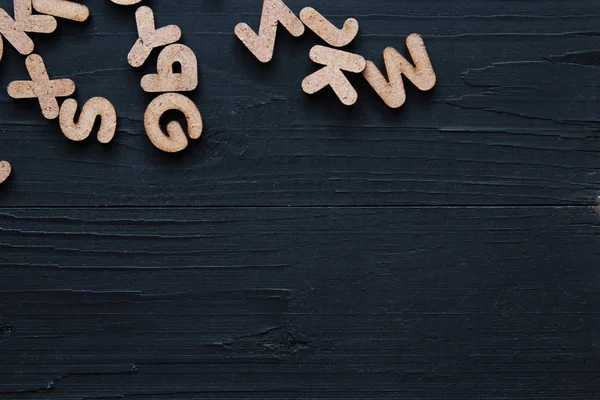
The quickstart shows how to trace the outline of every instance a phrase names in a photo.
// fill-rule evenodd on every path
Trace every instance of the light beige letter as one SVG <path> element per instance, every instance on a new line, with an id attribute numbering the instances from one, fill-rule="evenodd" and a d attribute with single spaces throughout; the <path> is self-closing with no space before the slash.
<path id="1" fill-rule="evenodd" d="M 117 114 L 115 108 L 107 99 L 100 97 L 94 97 L 87 101 L 82 110 L 77 124 L 74 120 L 77 109 L 77 101 L 73 99 L 69 99 L 65 100 L 60 109 L 59 123 L 63 134 L 69 139 L 73 141 L 82 141 L 89 137 L 91 133 L 96 120 L 99 116 L 101 119 L 101 124 L 97 136 L 100 143 L 107 144 L 112 140 L 116 132 L 117 120 Z"/>
<path id="2" fill-rule="evenodd" d="M 407 38 L 406 43 L 410 53 L 415 63 L 414 67 L 396 50 L 390 47 L 385 49 L 384 54 L 384 59 L 389 79 L 389 83 L 373 62 L 367 60 L 367 65 L 363 73 L 364 77 L 384 101 L 391 108 L 399 108 L 406 102 L 406 94 L 402 76 L 404 74 L 408 80 L 412 82 L 419 90 L 426 91 L 432 89 L 436 83 L 436 76 L 423 41 L 420 35 L 416 34 L 412 34 Z"/>
<path id="3" fill-rule="evenodd" d="M 167 126 L 168 135 L 164 134 L 160 126 L 160 119 L 163 114 L 170 110 L 178 110 L 184 113 L 187 121 L 188 129 L 188 134 L 191 139 L 197 139 L 201 136 L 203 128 L 203 124 L 201 115 L 196 106 L 190 99 L 183 95 L 175 93 L 167 93 L 159 96 L 151 102 L 146 111 L 144 120 L 146 132 L 152 143 L 160 150 L 171 153 L 175 153 L 183 150 L 188 146 L 188 141 L 185 132 L 179 123 L 175 121 L 170 122 Z"/>
<path id="4" fill-rule="evenodd" d="M 198 82 L 198 66 L 197 59 L 193 51 L 187 46 L 180 44 L 172 44 L 162 50 L 158 57 L 157 66 L 157 74 L 149 74 L 142 77 L 141 86 L 145 92 L 174 92 L 191 91 L 197 88 Z M 173 73 L 173 65 L 178 62 L 181 67 L 181 73 Z"/>

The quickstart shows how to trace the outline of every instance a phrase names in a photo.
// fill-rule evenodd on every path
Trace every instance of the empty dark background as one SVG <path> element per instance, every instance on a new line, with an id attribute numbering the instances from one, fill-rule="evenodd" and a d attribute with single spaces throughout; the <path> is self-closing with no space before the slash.
<path id="1" fill-rule="evenodd" d="M 45 121 L 35 100 L 11 100 L 4 89 L 13 80 L 28 78 L 24 60 L 6 41 L 0 72 L 0 159 L 10 160 L 15 173 L 0 189 L 0 399 L 594 399 L 600 395 L 600 217 L 596 210 L 600 188 L 600 102 L 600 2 L 593 0 L 550 1 L 482 0 L 287 0 L 294 13 L 311 5 L 340 26 L 347 16 L 358 18 L 362 32 L 349 48 L 382 66 L 382 49 L 391 45 L 405 54 L 404 38 L 414 32 L 422 34 L 438 76 L 438 85 L 425 94 L 408 85 L 408 102 L 401 110 L 389 110 L 359 75 L 350 78 L 360 94 L 358 104 L 346 109 L 329 90 L 310 97 L 301 91 L 301 80 L 317 68 L 308 58 L 310 47 L 322 41 L 309 31 L 298 40 L 280 29 L 273 62 L 261 65 L 232 34 L 236 23 L 245 21 L 258 30 L 262 0 L 148 0 L 159 25 L 178 24 L 183 32 L 182 42 L 195 50 L 200 66 L 200 87 L 190 95 L 204 116 L 205 135 L 181 154 L 167 155 L 152 147 L 143 130 L 143 111 L 155 96 L 144 93 L 138 84 L 143 74 L 155 72 L 157 51 L 139 71 L 128 66 L 126 57 L 137 36 L 133 8 L 102 1 L 86 1 L 93 16 L 84 24 L 61 21 L 54 35 L 31 35 L 52 76 L 74 79 L 80 104 L 95 95 L 112 100 L 120 116 L 115 142 L 105 147 L 92 138 L 77 145 L 63 137 L 56 121 Z M 12 13 L 12 1 L 0 0 L 0 5 Z"/>

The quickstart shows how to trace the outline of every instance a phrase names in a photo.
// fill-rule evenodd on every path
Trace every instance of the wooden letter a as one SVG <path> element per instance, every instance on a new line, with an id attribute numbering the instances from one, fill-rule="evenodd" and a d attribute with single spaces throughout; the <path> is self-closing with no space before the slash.
<path id="1" fill-rule="evenodd" d="M 198 66 L 197 59 L 193 51 L 189 47 L 179 44 L 172 44 L 162 50 L 158 57 L 157 68 L 157 74 L 149 74 L 142 77 L 141 86 L 145 92 L 170 92 L 193 91 L 198 85 Z M 175 73 L 173 68 L 175 63 L 179 63 L 181 69 L 181 73 Z"/>

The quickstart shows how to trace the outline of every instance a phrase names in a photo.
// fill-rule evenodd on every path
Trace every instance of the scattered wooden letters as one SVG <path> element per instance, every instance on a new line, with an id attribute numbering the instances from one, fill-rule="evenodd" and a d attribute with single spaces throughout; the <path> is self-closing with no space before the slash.
<path id="1" fill-rule="evenodd" d="M 116 133 L 117 113 L 111 102 L 104 98 L 95 97 L 87 101 L 76 119 L 78 105 L 76 100 L 69 98 L 59 105 L 57 98 L 71 96 L 77 88 L 71 79 L 51 79 L 41 56 L 33 53 L 35 46 L 28 33 L 53 33 L 57 27 L 57 18 L 83 22 L 89 18 L 90 12 L 86 6 L 70 0 L 14 0 L 14 18 L 0 7 L 0 62 L 3 56 L 4 38 L 21 54 L 27 56 L 26 65 L 31 81 L 12 81 L 8 87 L 8 94 L 14 99 L 37 98 L 44 117 L 48 119 L 59 119 L 59 124 L 65 137 L 73 141 L 81 141 L 90 137 L 97 117 L 102 119 L 97 135 L 98 141 L 104 144 L 111 142 Z M 155 48 L 164 47 L 158 55 L 156 74 L 146 74 L 139 84 L 145 92 L 162 93 L 151 102 L 145 111 L 144 124 L 151 143 L 162 151 L 174 153 L 187 148 L 188 138 L 197 139 L 202 135 L 203 123 L 201 114 L 193 101 L 178 92 L 194 91 L 198 85 L 198 61 L 190 47 L 177 43 L 183 34 L 177 25 L 169 25 L 156 29 L 153 9 L 141 5 L 135 14 L 139 37 L 128 54 L 127 61 L 133 67 L 141 67 Z M 314 94 L 329 85 L 342 103 L 349 106 L 356 103 L 358 94 L 344 73 L 360 73 L 390 108 L 399 108 L 406 102 L 403 75 L 420 90 L 429 90 L 436 84 L 436 76 L 422 38 L 417 34 L 411 34 L 406 41 L 414 66 L 392 47 L 386 48 L 383 54 L 388 78 L 381 73 L 374 63 L 357 54 L 319 45 L 312 47 L 309 59 L 323 67 L 304 79 L 301 85 L 305 93 Z M 282 0 L 264 0 L 258 35 L 245 23 L 239 23 L 234 30 L 235 34 L 260 62 L 266 63 L 272 60 L 279 23 L 294 37 L 303 36 L 306 26 L 332 47 L 339 48 L 347 46 L 356 38 L 359 30 L 358 20 L 348 18 L 340 30 L 314 8 L 305 7 L 297 17 Z M 169 122 L 166 134 L 161 130 L 160 117 L 169 110 L 180 110 L 187 119 L 187 134 L 178 122 Z M 11 164 L 0 160 L 0 184 L 11 174 Z M 126 6 L 138 4 L 143 0 L 110 0 L 116 4 Z M 182 72 L 175 72 L 174 67 L 178 63 Z"/>
<path id="2" fill-rule="evenodd" d="M 154 48 L 169 45 L 159 53 L 157 64 L 157 74 L 149 74 L 143 77 L 140 84 L 143 90 L 147 92 L 160 92 L 165 93 L 152 101 L 146 111 L 144 121 L 146 132 L 153 145 L 164 152 L 175 153 L 184 150 L 188 145 L 188 140 L 179 122 L 170 122 L 167 126 L 168 135 L 162 131 L 159 123 L 162 115 L 169 110 L 177 110 L 182 112 L 187 119 L 188 135 L 192 140 L 200 138 L 203 128 L 203 123 L 201 115 L 195 104 L 188 97 L 173 92 L 191 91 L 197 88 L 198 82 L 198 68 L 197 59 L 193 51 L 187 46 L 180 44 L 173 44 L 181 38 L 181 30 L 177 25 L 170 25 L 156 30 L 153 11 L 150 7 L 142 6 L 136 12 L 136 19 L 139 37 L 128 55 L 128 61 L 131 66 L 136 67 L 142 66 Z M 173 65 L 178 62 L 181 67 L 181 73 L 174 73 Z M 126 2 L 128 6 L 134 3 Z"/>
<path id="3" fill-rule="evenodd" d="M 44 117 L 51 119 L 59 118 L 60 128 L 67 139 L 80 142 L 90 136 L 96 119 L 101 117 L 101 124 L 97 136 L 100 143 L 109 143 L 115 136 L 117 121 L 116 109 L 107 99 L 96 97 L 87 101 L 81 110 L 81 114 L 76 123 L 77 103 L 74 99 L 66 99 L 60 107 L 57 98 L 71 96 L 75 90 L 75 83 L 69 79 L 50 80 L 43 58 L 33 53 L 34 44 L 27 32 L 48 33 L 55 31 L 57 24 L 55 17 L 81 22 L 89 19 L 89 11 L 87 7 L 75 2 L 66 0 L 14 0 L 14 20 L 5 10 L 0 8 L 0 61 L 3 54 L 3 36 L 22 54 L 27 56 L 26 65 L 32 81 L 13 81 L 8 88 L 9 95 L 15 99 L 28 98 L 38 98 Z M 184 113 L 188 122 L 188 135 L 192 140 L 201 137 L 203 123 L 201 115 L 194 103 L 184 96 L 172 92 L 192 91 L 198 87 L 198 63 L 194 53 L 187 45 L 175 44 L 181 37 L 181 29 L 174 24 L 156 29 L 153 10 L 149 7 L 143 6 L 138 8 L 135 14 L 139 38 L 134 44 L 127 58 L 130 66 L 139 67 L 144 64 L 153 49 L 166 46 L 159 55 L 156 74 L 148 74 L 142 78 L 141 86 L 146 92 L 167 93 L 153 100 L 146 113 L 145 126 L 150 140 L 159 149 L 169 152 L 177 152 L 187 147 L 188 141 L 181 126 L 174 121 L 167 126 L 168 134 L 162 133 L 159 122 L 160 118 L 166 111 L 174 109 Z M 137 5 L 142 0 L 111 0 L 115 5 Z M 175 73 L 173 67 L 178 62 L 182 71 Z M 41 14 L 33 14 L 34 9 Z"/>
<path id="4" fill-rule="evenodd" d="M 389 83 L 372 62 L 363 60 L 362 56 L 320 46 L 311 48 L 310 57 L 312 61 L 326 66 L 303 80 L 302 87 L 307 94 L 312 94 L 327 86 L 331 87 L 342 103 L 349 106 L 356 103 L 359 95 L 341 71 L 361 73 L 379 95 L 390 108 L 399 108 L 405 103 L 406 97 L 402 74 L 421 91 L 431 90 L 436 82 L 436 76 L 422 38 L 417 34 L 412 34 L 407 39 L 407 46 L 416 66 L 412 65 L 393 48 L 388 48 L 383 52 L 389 79 Z M 346 20 L 342 29 L 338 29 L 314 8 L 308 7 L 301 10 L 299 19 L 281 0 L 264 0 L 259 35 L 255 34 L 247 24 L 241 23 L 236 26 L 235 34 L 263 64 L 272 60 L 278 21 L 296 37 L 303 34 L 305 26 L 300 26 L 299 21 L 304 24 L 332 47 L 344 47 L 351 43 L 358 34 L 359 23 L 353 18 Z"/>
<path id="5" fill-rule="evenodd" d="M 83 140 L 90 135 L 96 118 L 100 117 L 102 121 L 98 138 L 101 143 L 107 143 L 111 141 L 116 131 L 116 111 L 107 99 L 94 98 L 85 105 L 78 123 L 74 122 L 77 103 L 72 99 L 67 99 L 60 107 L 57 98 L 70 96 L 76 91 L 75 83 L 70 79 L 63 79 L 51 80 L 42 57 L 36 54 L 31 54 L 34 48 L 33 43 L 25 32 L 50 33 L 56 29 L 57 25 L 55 17 L 81 22 L 87 20 L 89 16 L 88 8 L 80 4 L 65 0 L 14 0 L 14 21 L 5 10 L 0 9 L 0 32 L 21 54 L 29 54 L 26 60 L 26 65 L 32 81 L 13 81 L 8 87 L 8 94 L 14 99 L 31 98 L 38 98 L 43 116 L 52 120 L 60 116 L 59 124 L 64 135 L 69 139 L 75 141 Z M 32 15 L 32 9 L 47 15 Z"/>

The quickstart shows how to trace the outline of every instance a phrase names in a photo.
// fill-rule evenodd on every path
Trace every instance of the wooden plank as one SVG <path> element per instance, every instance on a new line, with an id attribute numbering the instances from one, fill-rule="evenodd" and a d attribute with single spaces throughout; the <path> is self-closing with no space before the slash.
<path id="1" fill-rule="evenodd" d="M 311 46 L 323 43 L 311 31 L 297 39 L 281 32 L 270 65 L 259 63 L 233 35 L 233 27 L 242 20 L 257 28 L 261 13 L 260 1 L 153 1 L 159 26 L 176 23 L 183 31 L 183 42 L 196 52 L 200 66 L 200 88 L 189 94 L 203 114 L 205 129 L 202 139 L 177 157 L 163 155 L 151 145 L 143 130 L 143 111 L 153 98 L 138 87 L 142 75 L 155 72 L 156 53 L 139 71 L 127 66 L 126 57 L 137 36 L 133 7 L 120 7 L 106 1 L 88 5 L 93 16 L 87 24 L 61 22 L 57 34 L 36 36 L 36 44 L 52 75 L 75 80 L 79 104 L 99 95 L 114 103 L 120 117 L 115 143 L 105 148 L 91 139 L 83 144 L 66 143 L 57 123 L 44 120 L 34 102 L 13 100 L 0 90 L 0 148 L 14 168 L 14 178 L 0 189 L 0 203 L 4 206 L 84 206 L 341 205 L 517 205 L 593 205 L 600 189 L 597 90 L 599 37 L 596 33 L 600 4 L 589 1 L 484 2 L 476 0 L 400 2 L 396 0 L 381 0 L 367 4 L 358 0 L 318 2 L 318 10 L 339 27 L 350 16 L 361 23 L 361 34 L 348 48 L 383 66 L 382 50 L 392 45 L 405 54 L 404 39 L 413 31 L 422 34 L 438 76 L 438 85 L 425 94 L 409 86 L 407 104 L 399 111 L 390 111 L 361 77 L 350 77 L 360 96 L 357 104 L 348 110 L 329 92 L 307 97 L 301 90 L 301 81 L 317 68 L 307 59 Z M 0 69 L 0 84 L 5 87 L 13 80 L 27 78 L 23 58 L 7 45 Z M 292 0 L 287 3 L 296 13 L 309 3 Z"/>
<path id="2" fill-rule="evenodd" d="M 237 208 L 181 209 L 0 209 L 0 396 L 4 399 L 295 399 L 413 399 L 591 399 L 599 392 L 597 348 L 599 325 L 598 277 L 600 224 L 594 209 L 585 207 L 553 207 Z"/>

